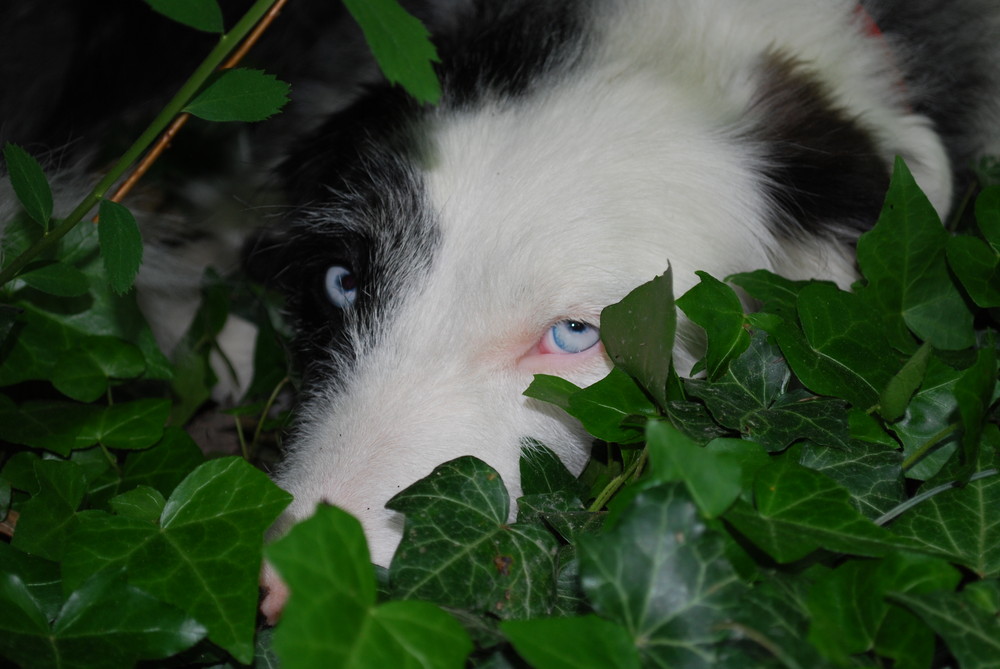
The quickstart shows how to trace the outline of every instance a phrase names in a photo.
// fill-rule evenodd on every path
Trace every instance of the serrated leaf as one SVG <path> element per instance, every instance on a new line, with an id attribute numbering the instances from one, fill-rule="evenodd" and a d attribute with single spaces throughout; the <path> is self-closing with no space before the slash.
<path id="1" fill-rule="evenodd" d="M 406 514 L 402 540 L 390 567 L 390 580 L 394 597 L 431 601 L 441 605 L 488 612 L 505 619 L 546 615 L 553 607 L 556 542 L 550 533 L 538 526 L 508 523 L 510 504 L 508 492 L 497 472 L 478 459 L 466 456 L 441 465 L 425 478 L 393 497 L 386 507 Z"/>
<path id="2" fill-rule="evenodd" d="M 902 159 L 897 158 L 882 214 L 874 228 L 860 237 L 857 247 L 858 262 L 869 285 L 863 290 L 868 300 L 878 308 L 879 314 L 891 330 L 899 331 L 899 322 L 904 323 L 919 337 L 941 350 L 958 350 L 974 345 L 972 316 L 948 274 L 945 250 L 948 236 L 928 199 L 919 188 Z M 904 335 L 896 334 L 895 343 Z"/>
<path id="3" fill-rule="evenodd" d="M 614 528 L 597 537 L 582 537 L 579 542 L 581 578 L 583 588 L 598 614 L 625 627 L 639 651 L 645 666 L 712 667 L 715 643 L 726 636 L 720 626 L 738 606 L 744 590 L 724 555 L 724 545 L 720 536 L 705 527 L 696 509 L 679 484 L 667 484 L 648 489 L 638 494 Z"/>
<path id="4" fill-rule="evenodd" d="M 144 0 L 149 6 L 166 17 L 200 31 L 215 33 L 221 33 L 224 29 L 222 12 L 216 0 Z"/>
<path id="5" fill-rule="evenodd" d="M 741 491 L 741 468 L 738 461 L 724 453 L 718 453 L 707 450 L 686 437 L 670 424 L 658 421 L 650 421 L 647 425 L 646 434 L 651 476 L 657 481 L 668 482 L 679 481 L 683 483 L 702 514 L 710 518 L 719 516 L 731 505 Z M 746 443 L 747 450 L 756 448 L 754 444 Z"/>
<path id="6" fill-rule="evenodd" d="M 206 635 L 203 627 L 174 608 L 127 584 L 121 573 L 107 572 L 92 576 L 69 596 L 50 627 L 40 604 L 16 575 L 0 573 L 0 654 L 12 660 L 25 669 L 48 669 L 52 667 L 89 669 L 96 666 L 128 669 L 140 660 L 166 658 L 190 647 Z"/>
<path id="7" fill-rule="evenodd" d="M 672 287 L 672 274 L 669 268 L 666 273 L 635 289 L 621 301 L 605 308 L 601 316 L 601 338 L 609 356 L 616 366 L 629 374 L 640 384 L 662 408 L 668 402 L 667 387 L 670 371 L 676 326 L 676 311 L 674 307 Z"/>
<path id="8" fill-rule="evenodd" d="M 102 200 L 99 207 L 99 217 L 98 230 L 101 253 L 109 284 L 115 294 L 123 295 L 131 289 L 142 261 L 143 253 L 142 239 L 137 222 L 129 210 L 120 204 L 107 200 Z"/>
<path id="9" fill-rule="evenodd" d="M 222 71 L 184 108 L 186 112 L 203 119 L 216 122 L 229 121 L 253 122 L 266 120 L 281 110 L 288 100 L 289 86 L 272 75 L 259 70 L 236 68 Z"/>
<path id="10" fill-rule="evenodd" d="M 91 573 L 126 568 L 129 583 L 182 610 L 205 625 L 209 638 L 245 664 L 252 658 L 257 599 L 257 581 L 263 532 L 288 502 L 290 497 L 271 483 L 264 474 L 238 458 L 225 458 L 206 462 L 188 476 L 169 496 L 158 525 L 128 517 L 92 512 L 82 514 L 63 563 L 63 575 L 68 587 L 75 587 Z"/>
<path id="11" fill-rule="evenodd" d="M 677 306 L 687 315 L 689 319 L 703 328 L 706 332 L 707 342 L 706 354 L 704 358 L 708 379 L 716 379 L 731 360 L 746 350 L 750 343 L 750 336 L 744 326 L 745 321 L 741 302 L 732 289 L 706 272 L 698 271 L 700 282 L 677 300 Z"/>
<path id="12" fill-rule="evenodd" d="M 46 230 L 53 211 L 53 196 L 45 175 L 38 161 L 19 146 L 6 142 L 3 152 L 9 178 L 17 198 L 31 218 Z"/>
<path id="13" fill-rule="evenodd" d="M 501 624 L 501 630 L 512 643 L 520 656 L 536 669 L 604 669 L 611 666 L 620 669 L 640 669 L 639 656 L 628 633 L 621 626 L 594 616 L 553 618 L 526 621 L 506 621 Z"/>
<path id="14" fill-rule="evenodd" d="M 86 275 L 70 265 L 59 262 L 44 262 L 33 264 L 17 277 L 32 288 L 60 297 L 76 297 L 86 294 L 89 290 L 90 286 Z"/>
<path id="15" fill-rule="evenodd" d="M 312 517 L 293 527 L 287 536 L 267 549 L 268 557 L 287 583 L 291 594 L 275 634 L 274 647 L 286 669 L 326 666 L 348 669 L 374 667 L 462 667 L 472 647 L 468 635 L 457 621 L 433 605 L 424 602 L 396 601 L 376 607 L 376 581 L 360 523 L 344 511 L 322 505 Z"/>
<path id="16" fill-rule="evenodd" d="M 990 613 L 970 604 L 969 599 L 963 593 L 937 592 L 925 594 L 889 594 L 891 600 L 907 607 L 923 620 L 941 636 L 961 667 L 974 667 L 978 669 L 992 669 L 1000 667 L 1000 619 L 995 611 Z"/>
<path id="17" fill-rule="evenodd" d="M 863 516 L 853 505 L 848 492 L 824 475 L 801 466 L 788 458 L 782 458 L 759 470 L 753 488 L 755 510 L 740 500 L 726 513 L 725 518 L 759 547 L 781 563 L 798 560 L 820 547 L 836 552 L 866 556 L 880 556 L 895 546 L 902 547 L 908 545 Z"/>
<path id="18" fill-rule="evenodd" d="M 441 96 L 441 88 L 431 64 L 439 61 L 435 48 L 429 39 L 427 30 L 419 21 L 409 14 L 394 0 L 345 0 L 344 4 L 361 27 L 366 40 L 382 71 L 390 82 L 399 84 L 421 103 L 437 103 Z"/>

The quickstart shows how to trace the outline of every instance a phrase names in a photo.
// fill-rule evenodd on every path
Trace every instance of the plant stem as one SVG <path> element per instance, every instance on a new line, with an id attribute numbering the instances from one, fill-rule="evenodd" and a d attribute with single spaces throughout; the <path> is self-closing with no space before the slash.
<path id="1" fill-rule="evenodd" d="M 11 262 L 0 274 L 0 286 L 4 285 L 19 274 L 27 264 L 52 247 L 87 215 L 108 191 L 192 99 L 233 49 L 237 47 L 259 21 L 278 0 L 257 0 L 230 31 L 221 36 L 218 43 L 150 124 L 94 188 L 63 221 Z"/>
<path id="2" fill-rule="evenodd" d="M 958 424 L 954 423 L 949 425 L 934 435 L 904 461 L 902 465 L 902 470 L 906 471 L 910 469 L 936 445 L 958 429 Z"/>

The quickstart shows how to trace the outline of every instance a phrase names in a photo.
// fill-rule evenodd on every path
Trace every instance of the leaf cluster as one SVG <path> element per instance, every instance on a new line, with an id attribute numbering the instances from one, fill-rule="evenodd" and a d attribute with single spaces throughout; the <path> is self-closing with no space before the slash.
<path id="1" fill-rule="evenodd" d="M 669 358 L 676 326 L 669 271 L 602 314 L 602 340 L 616 367 L 604 380 L 582 390 L 559 378 L 539 376 L 525 394 L 557 405 L 576 417 L 601 442 L 603 454 L 578 481 L 541 444 L 525 443 L 516 521 L 510 522 L 507 490 L 494 469 L 469 456 L 444 464 L 388 503 L 406 516 L 403 538 L 377 597 L 360 527 L 339 511 L 323 510 L 270 549 L 269 556 L 292 585 L 286 620 L 275 631 L 275 645 L 287 665 L 375 666 L 390 656 L 403 666 L 666 667 L 988 667 L 1000 657 L 1000 534 L 994 515 L 1000 506 L 998 391 L 996 273 L 1000 256 L 1000 189 L 987 189 L 976 204 L 981 236 L 949 235 L 903 164 L 898 163 L 881 219 L 858 245 L 862 278 L 850 293 L 824 282 L 793 282 L 763 271 L 728 277 L 762 305 L 747 315 L 732 288 L 707 274 L 676 305 L 705 333 L 707 348 L 693 378 L 678 378 Z M 454 615 L 436 626 L 432 644 L 416 620 L 432 621 L 427 601 Z M 398 614 L 391 625 L 382 621 L 389 607 Z M 318 637 L 314 620 L 332 621 Z"/>

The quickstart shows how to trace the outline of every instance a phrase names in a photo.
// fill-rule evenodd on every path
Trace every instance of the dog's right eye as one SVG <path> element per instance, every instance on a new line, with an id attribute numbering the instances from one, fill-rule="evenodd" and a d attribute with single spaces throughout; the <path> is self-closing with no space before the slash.
<path id="1" fill-rule="evenodd" d="M 345 310 L 351 308 L 356 300 L 358 290 L 356 277 L 349 268 L 341 265 L 333 265 L 327 269 L 324 280 L 326 294 L 331 303 L 338 309 Z"/>

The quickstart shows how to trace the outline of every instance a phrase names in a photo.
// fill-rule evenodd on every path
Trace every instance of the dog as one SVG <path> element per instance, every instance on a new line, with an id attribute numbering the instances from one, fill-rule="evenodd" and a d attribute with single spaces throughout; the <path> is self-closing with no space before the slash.
<path id="1" fill-rule="evenodd" d="M 331 43 L 317 38 L 297 57 L 273 50 L 309 70 L 304 78 L 316 100 L 265 143 L 281 182 L 288 214 L 252 245 L 247 265 L 286 293 L 304 380 L 297 423 L 275 481 L 296 498 L 272 531 L 278 536 L 324 501 L 343 507 L 361 519 L 374 563 L 387 566 L 401 537 L 402 517 L 384 507 L 388 499 L 447 460 L 473 454 L 497 469 L 515 499 L 520 490 L 518 464 L 523 438 L 532 437 L 552 448 L 571 472 L 580 473 L 588 459 L 592 441 L 572 418 L 522 394 L 536 373 L 554 374 L 586 387 L 611 369 L 598 337 L 600 310 L 671 266 L 678 295 L 694 285 L 696 269 L 718 276 L 764 268 L 794 279 L 824 278 L 846 287 L 856 278 L 852 244 L 878 217 L 895 156 L 901 156 L 942 216 L 971 181 L 971 167 L 979 156 L 1000 153 L 1000 7 L 983 0 L 542 0 L 456 0 L 410 4 L 432 28 L 444 97 L 438 106 L 422 106 L 380 79 L 370 60 L 350 55 L 354 68 L 332 75 L 314 62 Z M 287 594 L 275 574 L 265 568 L 263 612 L 274 621 Z M 697 334 L 682 326 L 674 364 L 688 371 L 700 354 Z M 341 55 L 356 53 L 361 41 L 347 30 Z M 142 283 L 155 292 L 158 280 L 148 276 Z"/>

